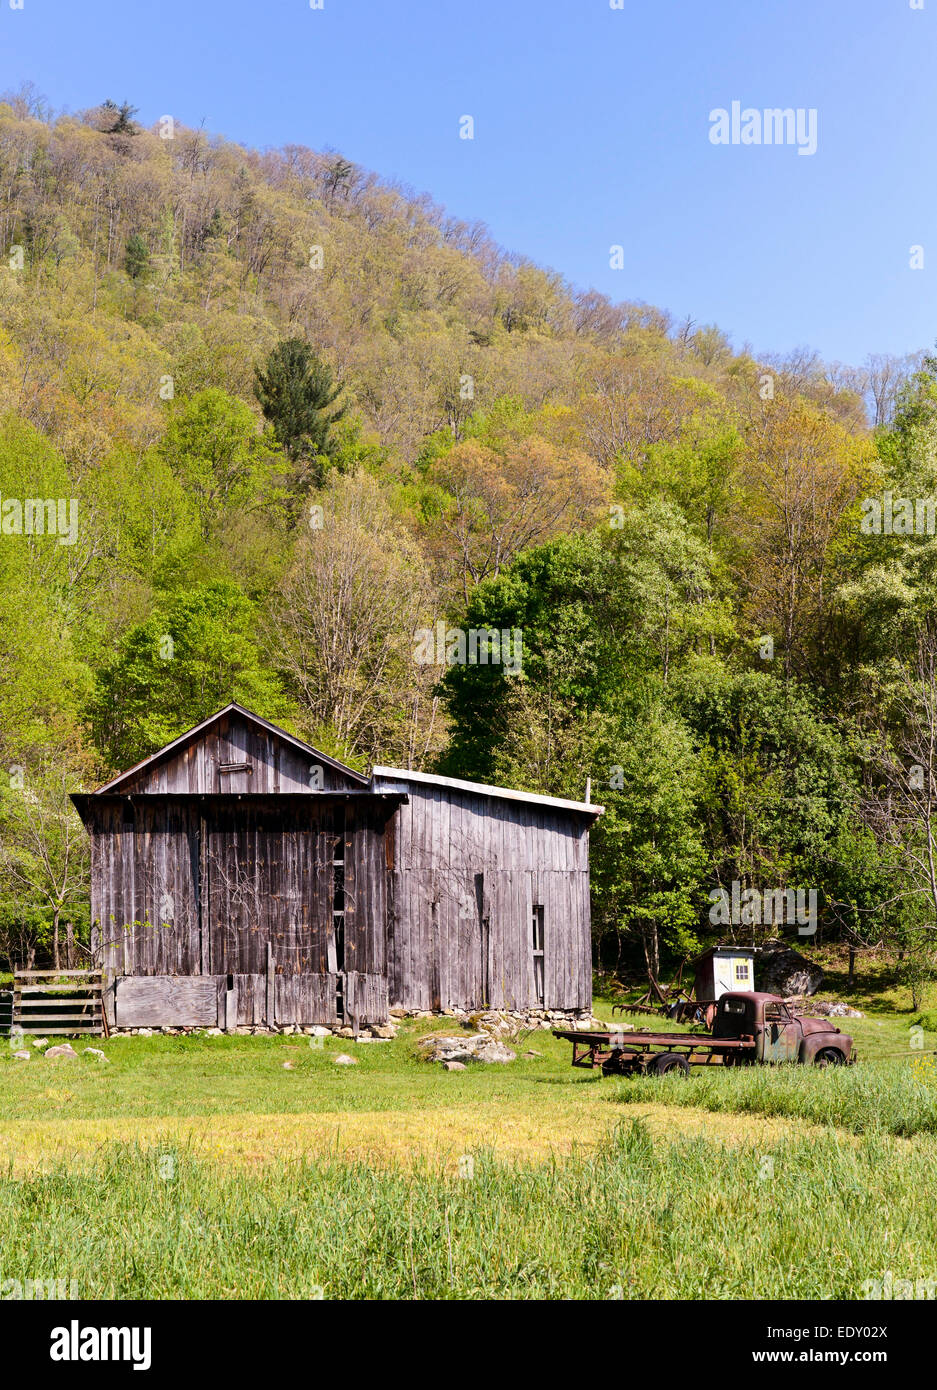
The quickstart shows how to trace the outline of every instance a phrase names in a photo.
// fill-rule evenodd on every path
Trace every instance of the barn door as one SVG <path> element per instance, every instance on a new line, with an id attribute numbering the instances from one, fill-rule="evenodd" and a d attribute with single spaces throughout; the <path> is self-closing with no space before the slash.
<path id="1" fill-rule="evenodd" d="M 320 832 L 318 809 L 310 798 L 310 807 L 252 806 L 246 802 L 214 808 L 206 817 L 201 868 L 202 876 L 203 923 L 208 947 L 208 974 L 266 974 L 268 944 L 272 950 L 277 974 L 323 973 L 332 967 L 327 950 L 327 929 L 332 930 L 331 864 L 324 862 L 325 838 Z"/>

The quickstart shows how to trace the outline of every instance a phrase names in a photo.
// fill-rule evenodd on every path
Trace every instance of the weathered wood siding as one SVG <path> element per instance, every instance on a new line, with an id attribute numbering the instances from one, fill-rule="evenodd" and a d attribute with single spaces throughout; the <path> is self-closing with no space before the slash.
<path id="1" fill-rule="evenodd" d="M 115 1021 L 118 1028 L 177 1026 L 218 1026 L 218 988 L 215 980 L 209 976 L 157 976 L 153 977 L 119 977 L 115 983 Z"/>
<path id="2" fill-rule="evenodd" d="M 264 967 L 267 943 L 271 943 L 281 969 L 289 974 L 326 969 L 326 938 L 331 926 L 331 881 L 335 838 L 331 809 L 315 804 L 307 815 L 257 807 L 247 802 L 213 808 L 205 819 L 206 851 L 203 880 L 207 881 L 209 936 L 208 971 L 212 973 L 260 974 Z"/>
<path id="3" fill-rule="evenodd" d="M 336 768 L 232 712 L 219 720 L 190 743 L 145 766 L 120 785 L 121 792 L 156 794 L 186 793 L 193 794 L 234 793 L 265 794 L 309 792 L 320 790 L 342 790 L 362 786 L 361 782 L 345 776 Z M 224 766 L 249 765 L 251 770 L 223 771 Z"/>
<path id="4" fill-rule="evenodd" d="M 199 890 L 200 816 L 197 806 L 160 800 L 135 805 L 104 799 L 94 805 L 91 828 L 91 867 L 92 945 L 96 960 L 108 975 L 186 975 L 199 973 L 201 966 Z"/>
<path id="5" fill-rule="evenodd" d="M 272 946 L 279 974 L 327 973 L 335 964 L 330 956 L 336 849 L 342 845 L 344 866 L 344 970 L 382 974 L 385 964 L 383 841 L 385 810 L 363 803 L 347 805 L 318 801 L 281 810 L 272 804 L 261 808 L 244 801 L 212 812 L 207 819 L 207 876 L 210 931 L 209 972 L 253 973 L 263 971 L 267 942 Z"/>
<path id="6" fill-rule="evenodd" d="M 407 791 L 410 801 L 398 809 L 388 841 L 388 972 L 391 1004 L 409 1008 L 470 1007 L 538 1007 L 534 978 L 532 918 L 535 903 L 544 907 L 544 1006 L 548 1008 L 586 1008 L 591 1006 L 591 939 L 588 854 L 589 821 L 578 813 L 444 787 L 399 781 L 392 784 Z"/>
<path id="7" fill-rule="evenodd" d="M 271 946 L 278 975 L 324 974 L 337 969 L 333 915 L 336 874 L 344 872 L 344 971 L 368 975 L 384 973 L 386 897 L 384 826 L 393 805 L 380 801 L 301 797 L 280 805 L 274 798 L 179 798 L 143 795 L 131 799 L 95 799 L 89 813 L 92 845 L 92 948 L 105 976 L 105 1005 L 114 1008 L 110 983 L 117 976 L 254 975 L 266 971 L 267 947 Z M 342 858 L 343 871 L 333 863 Z"/>
<path id="8" fill-rule="evenodd" d="M 385 1021 L 388 1012 L 386 977 L 351 972 L 341 977 L 336 974 L 294 975 L 239 974 L 231 975 L 118 977 L 113 985 L 114 1007 L 112 1020 L 118 1028 L 218 1026 L 226 1030 L 241 1026 L 335 1026 L 342 1020 L 361 1026 Z M 337 1006 L 340 985 L 346 1002 L 344 1018 L 340 1019 Z"/>

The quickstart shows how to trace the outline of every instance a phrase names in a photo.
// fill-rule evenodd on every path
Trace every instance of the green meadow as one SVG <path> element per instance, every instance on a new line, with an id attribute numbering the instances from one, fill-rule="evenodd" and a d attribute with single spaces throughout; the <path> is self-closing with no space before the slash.
<path id="1" fill-rule="evenodd" d="M 0 1296 L 10 1297 L 15 1281 L 67 1279 L 82 1298 L 861 1298 L 875 1278 L 936 1278 L 937 1070 L 926 1050 L 937 1047 L 935 1032 L 923 1032 L 924 1051 L 909 1048 L 911 1014 L 884 1013 L 850 1022 L 861 1058 L 855 1067 L 820 1071 L 796 1067 L 702 1072 L 687 1080 L 609 1078 L 570 1068 L 570 1044 L 539 1031 L 519 1038 L 515 1063 L 449 1073 L 419 1058 L 419 1036 L 442 1030 L 438 1019 L 407 1023 L 394 1041 L 363 1044 L 333 1038 L 316 1047 L 304 1036 L 188 1036 L 95 1040 L 108 1062 L 80 1051 L 76 1061 L 0 1059 Z M 355 1067 L 334 1064 L 340 1051 L 356 1057 Z"/>

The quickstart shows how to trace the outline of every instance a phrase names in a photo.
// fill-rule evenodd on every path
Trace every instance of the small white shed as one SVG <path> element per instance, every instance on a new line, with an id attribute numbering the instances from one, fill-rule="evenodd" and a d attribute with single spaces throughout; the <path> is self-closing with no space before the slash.
<path id="1" fill-rule="evenodd" d="M 754 948 L 731 946 L 718 946 L 709 949 L 695 961 L 694 993 L 697 1002 L 715 1002 L 726 992 L 754 991 Z"/>

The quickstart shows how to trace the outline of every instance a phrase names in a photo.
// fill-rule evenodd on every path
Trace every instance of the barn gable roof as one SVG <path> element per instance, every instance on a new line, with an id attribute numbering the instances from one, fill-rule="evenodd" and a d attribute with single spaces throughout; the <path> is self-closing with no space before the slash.
<path id="1" fill-rule="evenodd" d="M 530 793 L 514 789 L 409 770 L 399 769 L 383 766 L 375 766 L 372 770 L 372 786 L 378 791 L 377 783 L 421 783 L 473 794 L 534 804 L 560 810 L 567 810 L 597 817 L 604 813 L 604 806 L 541 794 Z"/>
<path id="2" fill-rule="evenodd" d="M 369 778 L 319 750 L 235 702 L 232 702 L 149 756 L 97 789 L 94 795 L 112 794 L 130 790 L 144 772 L 177 754 L 206 734 L 223 719 L 235 714 L 246 723 L 272 736 L 364 789 L 370 786 Z"/>

